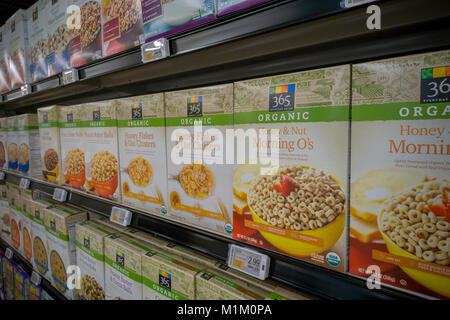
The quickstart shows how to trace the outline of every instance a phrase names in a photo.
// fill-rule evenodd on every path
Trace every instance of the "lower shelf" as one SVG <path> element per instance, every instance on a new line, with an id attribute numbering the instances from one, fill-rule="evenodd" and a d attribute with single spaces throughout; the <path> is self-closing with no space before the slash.
<path id="1" fill-rule="evenodd" d="M 337 272 L 277 253 L 257 247 L 186 225 L 159 217 L 128 206 L 91 195 L 75 189 L 62 187 L 68 191 L 68 203 L 85 209 L 89 211 L 106 217 L 110 216 L 112 205 L 126 208 L 134 214 L 130 226 L 140 230 L 161 236 L 169 240 L 186 246 L 223 261 L 227 260 L 229 244 L 233 244 L 253 248 L 271 257 L 271 263 L 269 277 L 286 285 L 299 292 L 314 298 L 338 300 L 367 299 L 420 299 L 419 297 L 383 284 L 380 289 L 372 290 L 368 289 L 366 280 L 349 274 Z M 30 179 L 30 189 L 37 190 L 51 197 L 55 188 L 63 188 L 38 179 L 22 175 L 16 172 L 6 171 L 6 181 L 19 185 L 20 179 L 24 177 Z"/>

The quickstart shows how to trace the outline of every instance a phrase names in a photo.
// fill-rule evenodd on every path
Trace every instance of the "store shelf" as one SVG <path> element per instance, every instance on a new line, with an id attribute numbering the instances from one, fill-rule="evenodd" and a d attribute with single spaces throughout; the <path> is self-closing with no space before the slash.
<path id="1" fill-rule="evenodd" d="M 64 187 L 68 192 L 67 203 L 83 208 L 89 211 L 106 217 L 110 216 L 112 205 L 126 208 L 133 213 L 131 227 L 161 236 L 169 240 L 191 248 L 218 259 L 226 261 L 230 243 L 253 248 L 271 257 L 270 277 L 275 280 L 291 287 L 295 290 L 312 297 L 320 299 L 333 299 L 337 300 L 360 299 L 418 299 L 420 298 L 385 285 L 379 290 L 369 290 L 366 285 L 366 280 L 324 268 L 298 260 L 270 251 L 259 248 L 199 229 L 144 212 L 135 208 L 87 194 L 78 190 Z M 30 189 L 38 190 L 50 198 L 53 194 L 54 187 L 59 187 L 38 179 L 24 176 L 15 172 L 6 172 L 6 181 L 18 185 L 23 177 L 30 179 Z"/>
<path id="2" fill-rule="evenodd" d="M 0 248 L 4 249 L 9 248 L 13 251 L 13 260 L 21 266 L 27 274 L 31 276 L 33 269 L 32 264 L 23 257 L 20 253 L 10 246 L 4 241 L 0 238 Z M 56 289 L 51 284 L 47 279 L 43 278 L 42 277 L 40 286 L 55 300 L 67 300 L 67 298 Z"/>
<path id="3" fill-rule="evenodd" d="M 72 104 L 221 83 L 255 77 L 391 56 L 446 48 L 450 46 L 450 37 L 442 36 L 450 33 L 450 2 L 446 0 L 394 0 L 377 2 L 381 9 L 382 30 L 368 30 L 366 26 L 366 6 L 343 10 L 338 0 L 299 0 L 277 2 L 247 13 L 223 18 L 183 34 L 170 38 L 171 57 L 148 64 L 142 64 L 139 48 L 78 68 L 80 81 L 64 86 L 57 83 L 57 77 L 32 84 L 32 93 L 23 97 L 0 103 L 0 111 L 16 110 L 20 112 L 30 112 L 41 106 L 57 103 Z"/>

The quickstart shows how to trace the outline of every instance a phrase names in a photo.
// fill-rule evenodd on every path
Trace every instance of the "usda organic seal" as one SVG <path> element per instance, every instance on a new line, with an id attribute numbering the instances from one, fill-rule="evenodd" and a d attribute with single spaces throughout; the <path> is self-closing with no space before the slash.
<path id="1" fill-rule="evenodd" d="M 326 256 L 326 260 L 330 266 L 336 267 L 340 265 L 341 261 L 340 257 L 334 252 L 329 252 Z"/>

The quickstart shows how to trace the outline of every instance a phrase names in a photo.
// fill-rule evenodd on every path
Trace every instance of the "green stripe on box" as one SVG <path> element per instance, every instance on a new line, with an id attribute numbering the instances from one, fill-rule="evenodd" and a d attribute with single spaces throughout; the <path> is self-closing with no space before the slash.
<path id="1" fill-rule="evenodd" d="M 164 127 L 165 125 L 165 119 L 163 118 L 145 118 L 141 120 L 117 120 L 117 126 L 121 128 L 123 128 L 130 127 L 128 128 L 137 127 Z"/>
<path id="2" fill-rule="evenodd" d="M 170 117 L 166 118 L 166 127 L 178 127 L 182 126 L 189 127 L 194 127 L 194 121 L 201 121 L 204 126 L 230 125 L 233 125 L 233 114 L 223 114 L 219 115 L 205 115 L 201 117 Z"/>
<path id="3" fill-rule="evenodd" d="M 59 128 L 79 128 L 83 127 L 81 122 L 69 122 L 61 123 L 62 122 L 58 123 Z"/>
<path id="4" fill-rule="evenodd" d="M 139 283 L 142 283 L 142 276 L 125 267 L 122 267 L 118 265 L 112 260 L 109 258 L 105 256 L 105 262 L 110 266 L 127 277 Z"/>
<path id="5" fill-rule="evenodd" d="M 191 300 L 178 292 L 176 291 L 170 291 L 160 286 L 156 283 L 149 279 L 145 277 L 141 277 L 143 278 L 143 284 L 160 294 L 161 294 L 168 298 L 172 300 Z"/>
<path id="6" fill-rule="evenodd" d="M 47 122 L 41 123 L 39 124 L 39 128 L 45 128 L 58 127 L 58 122 L 54 121 L 52 122 Z"/>
<path id="7" fill-rule="evenodd" d="M 282 123 L 305 122 L 326 122 L 345 121 L 349 121 L 349 106 L 334 106 L 332 107 L 323 107 L 301 108 L 297 108 L 291 111 L 282 111 L 276 112 L 264 111 L 236 112 L 234 115 L 234 124 L 247 124 L 270 123 Z"/>
<path id="8" fill-rule="evenodd" d="M 90 121 L 80 121 L 81 126 L 86 128 L 105 127 L 116 127 L 117 125 L 117 120 L 115 119 L 107 119 L 109 120 Z"/>
<path id="9" fill-rule="evenodd" d="M 87 248 L 78 241 L 75 242 L 77 247 L 84 252 L 89 255 L 100 261 L 104 261 L 104 257 L 101 253 L 100 255 L 99 253 Z"/>
<path id="10" fill-rule="evenodd" d="M 17 131 L 21 131 L 34 130 L 38 130 L 39 128 L 39 126 L 23 126 L 25 127 L 21 127 L 17 128 Z"/>
<path id="11" fill-rule="evenodd" d="M 405 102 L 403 103 L 391 103 L 383 104 L 361 105 L 356 105 L 352 106 L 352 120 L 356 121 L 403 120 L 419 120 L 442 119 L 450 119 L 450 102 L 446 103 L 422 104 L 418 102 Z"/>
<path id="12" fill-rule="evenodd" d="M 47 232 L 56 237 L 60 239 L 68 242 L 69 240 L 69 235 L 66 235 L 58 231 L 54 230 L 47 226 L 45 226 Z"/>
<path id="13" fill-rule="evenodd" d="M 290 300 L 290 299 L 274 292 L 272 292 L 269 294 L 269 298 L 272 300 Z"/>

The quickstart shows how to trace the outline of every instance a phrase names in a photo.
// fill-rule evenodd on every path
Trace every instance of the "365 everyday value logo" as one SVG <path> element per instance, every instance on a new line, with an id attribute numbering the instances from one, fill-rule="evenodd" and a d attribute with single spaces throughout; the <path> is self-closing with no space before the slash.
<path id="1" fill-rule="evenodd" d="M 159 273 L 159 285 L 163 288 L 168 290 L 171 291 L 171 282 L 172 278 L 171 274 L 160 270 Z"/>

